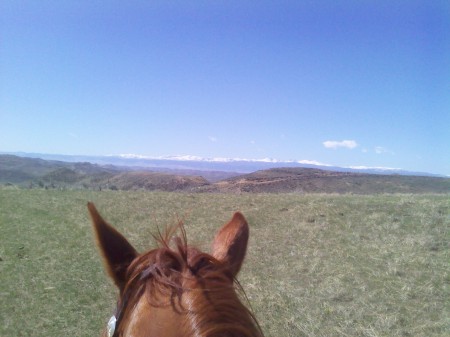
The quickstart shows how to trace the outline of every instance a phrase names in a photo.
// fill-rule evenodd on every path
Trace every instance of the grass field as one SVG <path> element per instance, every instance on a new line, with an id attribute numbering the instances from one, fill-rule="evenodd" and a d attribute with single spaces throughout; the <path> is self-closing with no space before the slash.
<path id="1" fill-rule="evenodd" d="M 376 195 L 370 196 L 294 194 L 178 194 L 174 193 L 19 190 L 0 189 L 0 337 L 23 336 L 98 336 L 109 318 L 115 305 L 116 290 L 105 274 L 94 243 L 86 206 L 88 200 L 94 201 L 102 214 L 126 235 L 139 250 L 145 250 L 153 244 L 152 234 L 158 228 L 184 217 L 189 241 L 206 249 L 219 226 L 229 219 L 234 211 L 241 210 L 251 225 L 251 238 L 247 258 L 239 278 L 267 337 L 278 336 L 450 336 L 450 199 L 448 195 Z"/>

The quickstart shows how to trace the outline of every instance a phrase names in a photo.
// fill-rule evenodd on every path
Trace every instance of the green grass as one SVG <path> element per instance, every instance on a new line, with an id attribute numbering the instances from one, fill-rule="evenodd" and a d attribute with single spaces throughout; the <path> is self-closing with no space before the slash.
<path id="1" fill-rule="evenodd" d="M 99 336 L 114 308 L 116 291 L 104 272 L 93 238 L 86 207 L 87 200 L 93 200 L 102 214 L 113 224 L 141 251 L 151 247 L 156 227 L 174 223 L 179 218 L 184 218 L 190 242 L 207 249 L 217 229 L 237 210 L 241 210 L 251 225 L 251 236 L 247 259 L 239 278 L 267 337 L 278 336 L 450 336 L 450 199 L 448 195 L 384 195 L 362 196 L 341 195 L 249 194 L 244 195 L 129 192 L 112 192 L 21 190 L 0 189 L 0 336 Z"/>

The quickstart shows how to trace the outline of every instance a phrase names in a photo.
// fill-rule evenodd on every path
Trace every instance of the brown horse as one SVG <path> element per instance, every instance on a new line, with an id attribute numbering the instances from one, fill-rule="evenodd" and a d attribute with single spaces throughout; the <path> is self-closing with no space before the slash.
<path id="1" fill-rule="evenodd" d="M 119 289 L 119 297 L 115 314 L 111 319 L 103 336 L 120 337 L 262 337 L 263 334 L 253 314 L 240 301 L 239 294 L 243 292 L 236 278 L 245 256 L 249 234 L 248 224 L 242 214 L 236 212 L 231 221 L 219 230 L 213 242 L 211 255 L 187 245 L 186 235 L 182 224 L 166 231 L 158 237 L 159 247 L 142 254 L 138 253 L 126 239 L 100 216 L 93 203 L 87 203 L 90 213 L 98 242 L 108 272 Z M 178 236 L 174 235 L 177 228 L 182 233 Z"/>

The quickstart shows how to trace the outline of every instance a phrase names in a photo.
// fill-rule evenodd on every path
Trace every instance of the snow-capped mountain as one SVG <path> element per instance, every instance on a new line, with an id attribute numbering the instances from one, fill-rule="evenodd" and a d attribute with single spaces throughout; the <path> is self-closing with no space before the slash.
<path id="1" fill-rule="evenodd" d="M 12 154 L 24 157 L 39 158 L 49 160 L 57 160 L 69 162 L 88 162 L 103 165 L 113 165 L 118 166 L 150 169 L 154 168 L 160 170 L 164 168 L 175 170 L 220 171 L 226 172 L 249 173 L 266 169 L 281 167 L 297 167 L 314 168 L 333 171 L 378 174 L 393 174 L 423 176 L 443 176 L 429 173 L 408 171 L 397 168 L 357 166 L 345 167 L 340 167 L 311 160 L 289 160 L 285 161 L 269 158 L 257 159 L 235 158 L 206 158 L 197 156 L 187 155 L 166 156 L 154 157 L 135 154 L 126 154 L 99 156 L 73 155 L 40 154 L 34 153 L 2 153 L 7 154 Z"/>

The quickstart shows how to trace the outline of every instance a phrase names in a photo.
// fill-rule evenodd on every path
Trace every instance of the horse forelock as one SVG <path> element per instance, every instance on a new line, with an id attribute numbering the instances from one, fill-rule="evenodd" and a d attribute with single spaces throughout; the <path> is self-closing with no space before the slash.
<path id="1" fill-rule="evenodd" d="M 181 235 L 175 235 L 176 230 L 170 228 L 157 238 L 160 247 L 149 251 L 137 257 L 128 268 L 127 282 L 120 296 L 118 304 L 118 329 L 122 330 L 125 322 L 144 295 L 150 306 L 156 309 L 171 307 L 173 311 L 180 315 L 182 330 L 179 336 L 192 336 L 201 337 L 224 336 L 231 337 L 240 336 L 254 337 L 263 335 L 254 315 L 242 304 L 240 297 L 246 298 L 245 292 L 229 270 L 227 266 L 210 255 L 202 252 L 194 247 L 188 246 L 183 224 L 179 224 L 175 229 L 180 229 Z"/>

